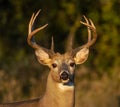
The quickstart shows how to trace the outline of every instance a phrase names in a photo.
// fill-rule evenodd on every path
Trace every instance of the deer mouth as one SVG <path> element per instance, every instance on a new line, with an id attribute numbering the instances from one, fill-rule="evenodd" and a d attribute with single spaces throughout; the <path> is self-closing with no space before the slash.
<path id="1" fill-rule="evenodd" d="M 68 71 L 64 71 L 60 73 L 60 78 L 63 83 L 67 83 L 69 81 L 70 77 L 70 73 Z"/>

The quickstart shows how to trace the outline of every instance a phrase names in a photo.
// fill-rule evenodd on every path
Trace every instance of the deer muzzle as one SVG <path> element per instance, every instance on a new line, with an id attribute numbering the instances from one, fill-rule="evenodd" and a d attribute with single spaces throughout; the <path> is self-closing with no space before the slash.
<path id="1" fill-rule="evenodd" d="M 67 70 L 63 70 L 60 74 L 60 78 L 63 83 L 65 83 L 69 82 L 70 78 L 70 74 Z"/>

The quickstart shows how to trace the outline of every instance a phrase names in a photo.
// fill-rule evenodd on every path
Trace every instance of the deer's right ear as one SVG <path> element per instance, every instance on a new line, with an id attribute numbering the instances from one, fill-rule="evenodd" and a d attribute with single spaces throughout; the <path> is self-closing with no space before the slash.
<path id="1" fill-rule="evenodd" d="M 37 49 L 35 52 L 35 56 L 36 55 L 39 62 L 44 65 L 48 65 L 50 63 L 51 59 L 48 53 L 41 49 Z"/>

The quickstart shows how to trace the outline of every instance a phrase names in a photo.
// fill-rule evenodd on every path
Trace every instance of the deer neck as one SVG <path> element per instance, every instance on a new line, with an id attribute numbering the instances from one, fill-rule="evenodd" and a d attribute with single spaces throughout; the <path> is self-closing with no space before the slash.
<path id="1" fill-rule="evenodd" d="M 46 90 L 45 94 L 42 100 L 41 99 L 41 104 L 42 106 L 40 107 L 74 107 L 75 94 L 74 91 L 74 85 L 63 85 L 62 83 L 58 83 L 53 80 L 51 74 L 49 74 L 48 77 L 47 83 Z"/>

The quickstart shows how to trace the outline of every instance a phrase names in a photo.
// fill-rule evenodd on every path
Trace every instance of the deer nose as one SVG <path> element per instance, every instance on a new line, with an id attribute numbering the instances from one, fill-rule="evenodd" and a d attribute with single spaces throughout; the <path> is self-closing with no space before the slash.
<path id="1" fill-rule="evenodd" d="M 61 72 L 60 75 L 60 79 L 64 80 L 68 80 L 70 76 L 70 73 L 67 71 L 65 70 Z"/>

